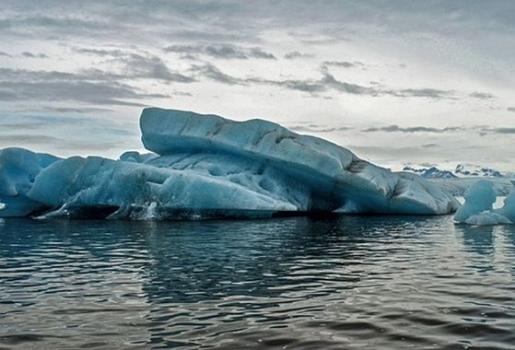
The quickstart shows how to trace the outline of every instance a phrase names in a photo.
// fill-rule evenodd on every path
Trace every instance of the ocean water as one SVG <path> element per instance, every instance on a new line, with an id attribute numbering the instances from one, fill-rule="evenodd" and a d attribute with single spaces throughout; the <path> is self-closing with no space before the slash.
<path id="1" fill-rule="evenodd" d="M 0 225 L 0 349 L 13 349 L 350 349 L 515 349 L 515 226 L 482 227 L 454 226 L 451 216 L 429 217 L 346 216 L 337 218 L 291 218 L 249 221 L 149 222 L 7 220 Z"/>

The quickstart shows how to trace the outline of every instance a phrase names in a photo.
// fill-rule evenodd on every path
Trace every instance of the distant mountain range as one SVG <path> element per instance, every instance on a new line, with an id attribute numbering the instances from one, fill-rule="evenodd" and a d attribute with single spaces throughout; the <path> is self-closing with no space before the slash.
<path id="1" fill-rule="evenodd" d="M 405 171 L 415 173 L 425 178 L 447 178 L 470 177 L 493 177 L 498 178 L 509 177 L 513 177 L 513 174 L 504 174 L 501 172 L 492 168 L 484 167 L 473 164 L 462 163 L 457 165 L 454 171 L 444 170 L 438 168 L 434 166 L 426 167 L 407 165 L 402 169 Z"/>
<path id="2" fill-rule="evenodd" d="M 410 166 L 405 166 L 402 171 L 405 171 L 415 173 L 425 178 L 455 178 L 457 177 L 453 172 L 445 170 L 441 170 L 435 167 L 423 168 L 417 168 Z"/>
<path id="3" fill-rule="evenodd" d="M 471 176 L 494 177 L 505 177 L 500 171 L 490 168 L 483 167 L 471 164 L 458 164 L 454 172 L 456 175 L 463 176 Z"/>

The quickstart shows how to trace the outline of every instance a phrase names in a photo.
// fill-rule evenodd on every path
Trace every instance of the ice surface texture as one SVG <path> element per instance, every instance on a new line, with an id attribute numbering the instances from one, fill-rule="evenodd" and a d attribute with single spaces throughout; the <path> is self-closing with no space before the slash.
<path id="1" fill-rule="evenodd" d="M 42 202 L 33 200 L 27 196 L 27 192 L 30 190 L 37 175 L 45 168 L 59 158 L 46 154 L 36 153 L 20 148 L 7 148 L 0 151 L 0 217 L 19 216 L 25 216 L 45 207 Z"/>
<path id="2" fill-rule="evenodd" d="M 493 210 L 493 204 L 497 198 L 493 188 L 493 182 L 486 180 L 480 180 L 470 187 L 465 194 L 465 203 L 455 214 L 454 219 L 456 222 L 474 225 L 485 225 L 508 224 L 515 222 L 515 190 L 512 190 L 505 200 L 502 208 Z"/>
<path id="3" fill-rule="evenodd" d="M 32 211 L 10 208 L 10 212 L 25 216 L 46 207 L 52 210 L 45 215 L 86 216 L 95 215 L 114 218 L 164 218 L 236 216 L 243 217 L 269 216 L 275 213 L 308 212 L 334 212 L 412 214 L 445 214 L 455 211 L 459 205 L 452 195 L 438 186 L 416 175 L 405 173 L 395 173 L 362 160 L 348 150 L 320 138 L 296 134 L 277 124 L 257 119 L 244 122 L 237 122 L 213 115 L 203 115 L 184 111 L 146 108 L 140 118 L 143 145 L 152 153 L 126 152 L 117 160 L 94 157 L 83 158 L 79 157 L 42 162 L 39 155 L 23 150 L 17 152 L 34 155 L 34 169 L 5 171 L 0 162 L 0 176 L 6 175 L 12 187 L 23 187 L 22 196 L 40 206 Z M 5 185 L 0 185 L 0 202 L 6 203 L 6 208 L 0 211 L 0 218 L 9 209 L 12 201 L 18 194 L 4 189 Z M 24 171 L 31 176 L 30 182 L 23 177 Z"/>

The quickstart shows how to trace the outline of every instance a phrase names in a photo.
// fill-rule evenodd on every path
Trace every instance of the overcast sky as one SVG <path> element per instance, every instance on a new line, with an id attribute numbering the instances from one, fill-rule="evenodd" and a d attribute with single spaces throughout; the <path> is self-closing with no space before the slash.
<path id="1" fill-rule="evenodd" d="M 0 15 L 0 147 L 19 146 L 60 155 L 93 154 L 116 157 L 125 149 L 142 149 L 137 120 L 143 106 L 157 106 L 217 114 L 237 120 L 260 118 L 278 122 L 298 132 L 320 136 L 349 148 L 363 158 L 397 169 L 406 163 L 421 164 L 425 163 L 451 167 L 460 162 L 494 166 L 504 170 L 515 170 L 515 1 L 316 1 L 106 1 L 88 1 L 2 0 Z"/>

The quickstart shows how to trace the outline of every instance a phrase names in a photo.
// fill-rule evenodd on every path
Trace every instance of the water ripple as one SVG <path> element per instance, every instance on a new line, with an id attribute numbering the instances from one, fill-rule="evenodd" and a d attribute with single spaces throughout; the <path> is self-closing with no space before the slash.
<path id="1" fill-rule="evenodd" d="M 134 222 L 74 221 L 37 222 L 26 220 L 7 220 L 0 228 L 0 349 L 167 349 L 171 348 L 202 349 L 512 349 L 515 342 L 515 264 L 515 229 L 511 227 L 487 227 L 481 228 L 454 226 L 449 217 L 347 217 L 328 219 L 295 218 L 276 220 L 149 223 Z"/>

